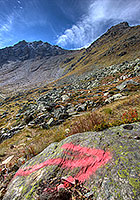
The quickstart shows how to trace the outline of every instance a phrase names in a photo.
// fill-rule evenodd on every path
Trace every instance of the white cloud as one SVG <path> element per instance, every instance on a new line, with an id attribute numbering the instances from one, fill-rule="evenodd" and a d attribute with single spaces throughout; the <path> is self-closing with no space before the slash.
<path id="1" fill-rule="evenodd" d="M 57 40 L 57 44 L 63 47 L 71 46 L 73 48 L 78 48 L 83 47 L 88 45 L 92 42 L 104 32 L 106 28 L 109 28 L 110 26 L 123 21 L 127 21 L 135 25 L 135 23 L 140 23 L 140 1 L 138 0 L 125 0 L 127 1 L 121 0 L 93 0 L 89 6 L 88 12 L 84 17 L 83 15 L 80 21 L 79 21 L 69 29 L 66 29 L 63 34 L 59 36 Z"/>
<path id="2" fill-rule="evenodd" d="M 2 32 L 7 32 L 11 30 L 13 22 L 13 16 L 8 16 L 6 22 L 2 24 L 0 24 L 0 32 L 2 35 Z"/>
<path id="3" fill-rule="evenodd" d="M 9 16 L 8 15 L 5 21 L 5 23 L 0 23 L 0 48 L 2 48 L 6 44 L 12 40 L 12 38 L 11 40 L 12 34 L 10 34 L 10 32 L 12 28 L 14 19 L 13 15 Z"/>

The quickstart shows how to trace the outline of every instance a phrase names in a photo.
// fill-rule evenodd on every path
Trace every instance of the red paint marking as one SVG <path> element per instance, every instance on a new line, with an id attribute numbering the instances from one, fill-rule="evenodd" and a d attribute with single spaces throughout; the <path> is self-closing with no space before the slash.
<path id="1" fill-rule="evenodd" d="M 103 150 L 99 149 L 95 149 L 84 147 L 79 146 L 81 145 L 74 145 L 71 143 L 66 143 L 60 148 L 66 149 L 65 154 L 74 156 L 74 159 L 68 159 L 66 160 L 62 158 L 50 159 L 37 165 L 25 167 L 24 169 L 19 169 L 15 175 L 14 177 L 19 176 L 26 176 L 48 165 L 58 165 L 60 164 L 62 168 L 65 168 L 72 169 L 80 167 L 80 171 L 74 178 L 70 176 L 67 180 L 73 183 L 74 179 L 78 179 L 79 181 L 83 182 L 87 179 L 94 173 L 95 173 L 98 168 L 104 165 L 111 159 L 111 155 L 110 152 L 106 152 Z M 66 152 L 69 151 L 71 152 Z"/>

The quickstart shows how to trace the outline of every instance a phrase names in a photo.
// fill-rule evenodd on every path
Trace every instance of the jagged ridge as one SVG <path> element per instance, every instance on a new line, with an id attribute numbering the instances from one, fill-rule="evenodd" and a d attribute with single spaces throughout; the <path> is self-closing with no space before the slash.
<path id="1" fill-rule="evenodd" d="M 28 42 L 27 42 L 24 40 L 23 40 L 13 46 L 8 47 L 1 49 L 0 50 L 0 65 L 2 65 L 9 61 L 16 61 L 18 60 L 23 61 L 28 59 L 32 59 L 38 57 L 38 58 L 42 58 L 46 56 L 53 56 L 65 54 L 67 51 L 58 46 L 49 44 L 50 43 L 40 41 Z"/>

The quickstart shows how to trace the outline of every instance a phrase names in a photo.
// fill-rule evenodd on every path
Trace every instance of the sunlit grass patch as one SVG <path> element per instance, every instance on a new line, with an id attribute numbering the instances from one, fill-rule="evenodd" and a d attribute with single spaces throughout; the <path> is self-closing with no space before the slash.
<path id="1" fill-rule="evenodd" d="M 117 126 L 121 124 L 130 123 L 132 123 L 136 121 L 140 121 L 140 96 L 139 94 L 135 94 L 135 95 L 128 97 L 128 99 L 124 100 L 119 100 L 108 105 L 101 107 L 98 111 L 90 112 L 81 116 L 80 115 L 77 119 L 76 117 L 71 124 L 70 131 L 69 135 L 70 135 L 87 131 L 99 131 L 113 126 Z"/>

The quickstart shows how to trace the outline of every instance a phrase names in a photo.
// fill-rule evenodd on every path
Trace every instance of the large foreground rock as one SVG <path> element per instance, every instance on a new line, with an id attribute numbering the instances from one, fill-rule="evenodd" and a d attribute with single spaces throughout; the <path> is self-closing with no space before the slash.
<path id="1" fill-rule="evenodd" d="M 70 181 L 74 181 L 74 178 L 78 179 L 94 193 L 92 199 L 101 200 L 115 200 L 120 199 L 129 200 L 133 199 L 137 200 L 140 199 L 140 171 L 139 167 L 140 155 L 140 123 L 135 123 L 130 125 L 123 125 L 99 132 L 90 132 L 77 134 L 69 137 L 58 143 L 50 144 L 45 150 L 22 166 L 16 174 L 14 178 L 9 185 L 8 190 L 3 199 L 4 200 L 9 200 L 36 199 L 36 192 L 42 180 L 46 180 L 49 184 L 49 181 L 56 177 L 66 177 Z"/>

